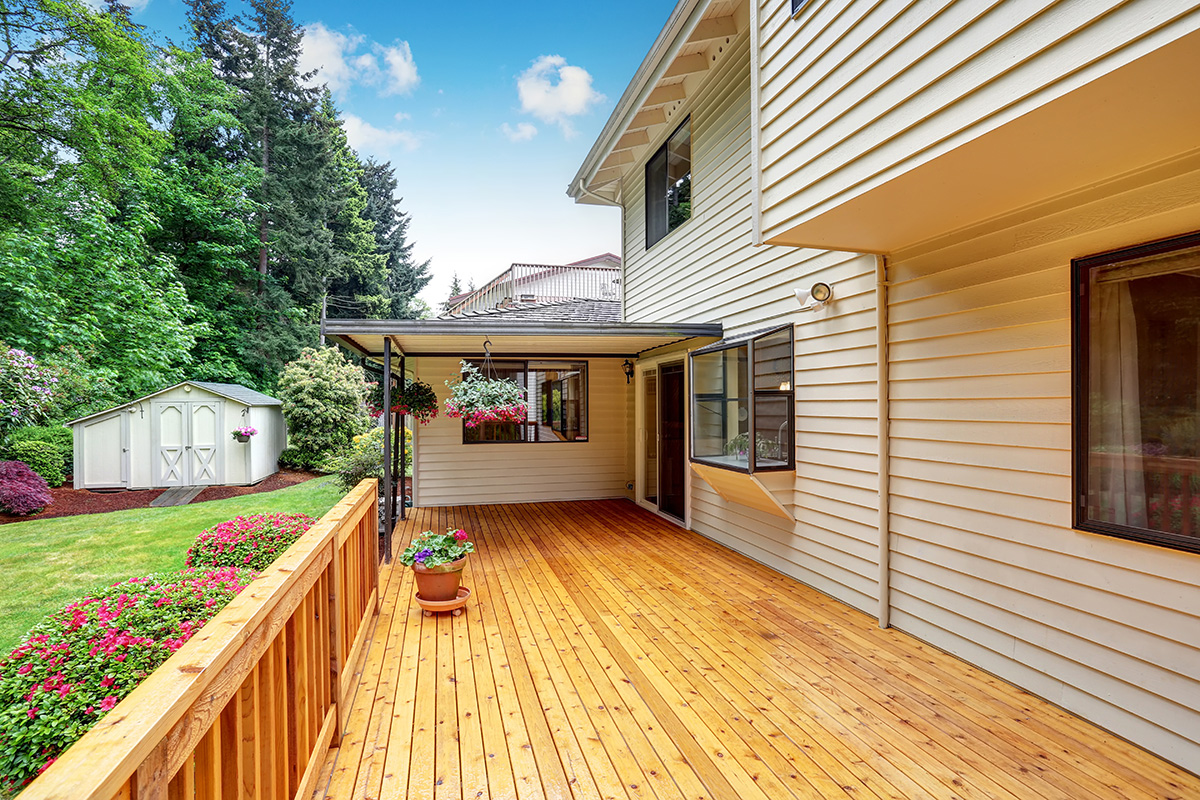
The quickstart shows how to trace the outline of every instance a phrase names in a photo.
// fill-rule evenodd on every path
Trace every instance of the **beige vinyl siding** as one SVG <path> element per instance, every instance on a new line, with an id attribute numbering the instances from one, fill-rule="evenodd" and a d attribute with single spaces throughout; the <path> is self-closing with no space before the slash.
<path id="1" fill-rule="evenodd" d="M 441 414 L 428 425 L 416 427 L 416 505 L 427 506 L 594 499 L 626 496 L 626 483 L 634 477 L 627 453 L 630 425 L 629 406 L 633 387 L 627 387 L 619 357 L 588 360 L 588 442 L 513 443 L 509 444 L 462 444 L 462 421 Z M 458 358 L 418 358 L 415 367 L 416 375 L 433 387 L 442 406 L 450 391 L 443 382 L 459 371 Z"/>
<path id="2" fill-rule="evenodd" d="M 761 167 L 764 238 L 768 239 L 1032 110 L 1200 27 L 1200 13 L 1192 0 L 1159 0 L 1151 3 L 1116 0 L 987 0 L 951 3 L 891 0 L 875 3 L 814 0 L 793 21 L 787 3 L 760 1 Z"/>
<path id="3" fill-rule="evenodd" d="M 725 59 L 672 117 L 678 121 L 691 114 L 693 149 L 692 172 L 693 218 L 646 251 L 644 163 L 634 165 L 623 184 L 626 320 L 722 322 L 728 335 L 782 325 L 795 325 L 797 473 L 760 473 L 758 477 L 795 518 L 795 522 L 725 501 L 698 476 L 691 474 L 690 524 L 692 529 L 861 609 L 873 609 L 877 595 L 875 363 L 873 259 L 844 254 L 751 244 L 749 32 L 733 42 Z M 816 313 L 801 313 L 792 291 L 819 280 L 834 284 L 837 302 Z"/>
<path id="4" fill-rule="evenodd" d="M 998 223 L 917 253 L 898 253 L 890 271 L 891 480 L 893 624 L 1057 703 L 1192 770 L 1200 770 L 1200 556 L 1071 530 L 1070 259 L 1200 229 L 1200 173 L 1159 180 L 1154 178 L 1081 207 L 1022 222 Z"/>

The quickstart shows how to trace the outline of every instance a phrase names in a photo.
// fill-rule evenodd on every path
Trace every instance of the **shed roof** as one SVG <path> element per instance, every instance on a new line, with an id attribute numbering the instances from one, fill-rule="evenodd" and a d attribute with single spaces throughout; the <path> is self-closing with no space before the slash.
<path id="1" fill-rule="evenodd" d="M 280 400 L 238 384 L 232 384 L 196 381 L 183 381 L 138 398 L 118 404 L 101 411 L 72 420 L 66 424 L 71 425 L 110 413 L 115 410 L 138 403 L 184 385 L 189 385 L 248 406 L 278 406 L 282 404 Z"/>

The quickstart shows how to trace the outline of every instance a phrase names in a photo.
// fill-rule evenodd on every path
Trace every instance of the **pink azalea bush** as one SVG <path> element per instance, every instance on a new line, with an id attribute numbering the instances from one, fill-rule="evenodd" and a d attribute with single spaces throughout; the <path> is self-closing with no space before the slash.
<path id="1" fill-rule="evenodd" d="M 134 578 L 92 593 L 51 615 L 31 631 L 25 641 L 0 662 L 0 792 L 14 793 L 29 783 L 190 638 L 253 579 L 254 571 L 227 568 L 212 570 L 192 570 Z"/>
<path id="2" fill-rule="evenodd" d="M 237 517 L 203 531 L 187 553 L 186 563 L 187 567 L 233 567 L 263 570 L 273 562 L 317 521 L 313 518 L 299 514 L 258 514 Z"/>
<path id="3" fill-rule="evenodd" d="M 52 497 L 46 481 L 22 461 L 0 461 L 0 510 L 19 516 L 27 515 L 40 510 L 51 503 Z"/>

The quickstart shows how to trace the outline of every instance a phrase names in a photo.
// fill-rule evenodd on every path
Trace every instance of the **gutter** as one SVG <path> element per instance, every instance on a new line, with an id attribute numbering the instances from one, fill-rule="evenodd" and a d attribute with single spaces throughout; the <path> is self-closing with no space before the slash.
<path id="1" fill-rule="evenodd" d="M 878 520 L 878 622 L 881 629 L 890 627 L 891 596 L 890 579 L 890 472 L 889 397 L 888 308 L 887 256 L 875 255 L 876 288 L 875 295 L 877 316 L 876 325 L 877 380 Z"/>
<path id="2" fill-rule="evenodd" d="M 611 152 L 616 141 L 624 131 L 632 114 L 639 108 L 695 28 L 711 0 L 679 0 L 647 55 L 633 77 L 568 188 L 567 195 L 578 201 L 580 196 L 577 192 L 587 183 Z"/>

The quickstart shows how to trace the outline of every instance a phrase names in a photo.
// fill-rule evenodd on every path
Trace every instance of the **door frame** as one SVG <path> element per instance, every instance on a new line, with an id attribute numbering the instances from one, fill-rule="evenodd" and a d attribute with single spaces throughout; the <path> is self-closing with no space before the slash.
<path id="1" fill-rule="evenodd" d="M 634 455 L 635 459 L 635 502 L 643 508 L 674 524 L 690 530 L 692 515 L 692 485 L 690 464 L 690 405 L 688 395 L 690 383 L 690 366 L 686 350 L 673 352 L 656 357 L 639 359 L 635 367 L 636 390 L 635 397 Z M 657 372 L 661 365 L 681 362 L 684 370 L 684 454 L 684 516 L 682 520 L 659 510 L 658 504 L 646 499 L 646 452 L 651 443 L 647 442 L 646 416 L 648 412 L 658 415 L 658 408 L 646 409 L 644 383 L 646 372 Z M 661 397 L 661 381 L 659 381 L 657 397 Z M 661 453 L 656 460 L 661 464 Z M 661 419 L 658 428 L 661 437 Z"/>
<path id="2" fill-rule="evenodd" d="M 78 440 L 75 450 L 80 456 L 73 462 L 74 487 L 84 489 L 130 489 L 131 455 L 130 426 L 129 415 L 123 408 L 116 412 L 79 425 L 75 434 Z M 85 464 L 87 456 L 86 451 L 86 431 L 88 427 L 108 421 L 114 418 L 120 419 L 120 481 L 116 483 L 89 482 Z"/>
<path id="3" fill-rule="evenodd" d="M 223 400 L 219 398 L 208 400 L 160 400 L 151 402 L 151 426 L 150 449 L 151 465 L 150 484 L 152 488 L 169 488 L 195 486 L 224 485 L 224 461 L 225 457 L 224 442 L 220 434 L 225 422 Z M 193 423 L 194 407 L 203 405 L 214 406 L 218 430 L 215 440 L 213 455 L 216 483 L 193 484 Z M 178 406 L 183 412 L 182 451 L 180 455 L 180 483 L 163 483 L 161 473 L 161 465 L 158 460 L 161 456 L 161 411 L 168 406 Z"/>

